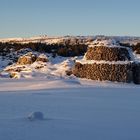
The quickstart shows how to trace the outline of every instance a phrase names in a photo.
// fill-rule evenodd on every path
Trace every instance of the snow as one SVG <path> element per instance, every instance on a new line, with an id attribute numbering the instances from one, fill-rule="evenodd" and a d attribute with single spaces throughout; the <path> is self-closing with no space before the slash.
<path id="1" fill-rule="evenodd" d="M 103 64 L 101 63 L 108 64 L 123 64 L 121 65 L 126 64 L 128 64 L 133 62 L 138 59 L 137 58 L 137 57 L 135 53 L 133 53 L 132 49 L 131 49 L 127 47 L 120 46 L 116 41 L 117 40 L 112 39 L 108 39 L 100 40 L 97 39 L 95 40 L 87 46 L 92 48 L 96 47 L 100 47 L 103 46 L 111 48 L 123 48 L 127 49 L 131 59 L 131 61 L 105 61 L 101 60 L 103 61 L 91 60 L 87 60 L 86 57 L 86 53 L 83 58 L 84 59 L 78 60 L 76 61 L 83 64 L 95 64 L 93 63 L 99 64 Z"/>
<path id="2" fill-rule="evenodd" d="M 0 70 L 1 70 L 8 65 L 11 61 L 0 56 Z"/>
<path id="3" fill-rule="evenodd" d="M 5 140 L 13 139 L 16 140 L 28 140 L 26 139 L 35 140 L 44 139 L 59 140 L 57 139 L 66 140 L 94 140 L 92 139 L 101 140 L 107 140 L 105 139 L 114 140 L 126 140 L 130 139 L 139 140 L 140 138 L 139 132 L 140 126 L 140 107 L 140 101 L 139 86 L 131 84 L 123 84 L 107 82 L 92 81 L 83 79 L 66 79 L 52 80 L 48 81 L 44 78 L 45 79 L 0 79 L 0 84 L 0 139 Z M 32 112 L 38 112 L 38 111 L 43 113 L 45 115 L 45 119 L 40 121 L 31 121 L 27 120 L 27 116 Z"/>
<path id="4" fill-rule="evenodd" d="M 41 77 L 45 77 L 47 76 L 56 78 L 57 76 L 58 78 L 63 77 L 63 79 L 66 75 L 66 71 L 71 70 L 74 65 L 74 61 L 76 58 L 71 57 L 67 58 L 66 56 L 66 58 L 58 56 L 54 58 L 52 57 L 48 57 L 49 61 L 50 62 L 45 62 L 37 61 L 30 65 L 20 65 L 16 63 L 12 64 L 14 65 L 7 66 L 4 70 L 5 72 L 6 70 L 6 72 L 10 70 L 10 71 L 15 73 L 16 71 L 16 78 L 30 78 Z M 39 58 L 41 55 L 42 59 L 43 57 L 46 58 L 47 58 L 45 54 L 41 54 L 40 56 L 39 54 Z"/>
<path id="5" fill-rule="evenodd" d="M 113 39 L 109 39 L 99 40 L 97 39 L 93 41 L 91 46 L 89 47 L 92 47 L 92 45 L 98 46 L 102 46 L 103 44 L 103 46 L 112 47 L 116 47 L 117 45 L 116 41 Z"/>
<path id="6" fill-rule="evenodd" d="M 7 64 L 12 61 L 5 57 L 4 59 L 0 56 L 0 70 L 1 68 L 0 77 L 0 140 L 88 140 L 139 140 L 140 138 L 139 132 L 140 128 L 140 86 L 132 83 L 122 83 L 105 81 L 103 82 L 77 78 L 73 75 L 67 76 L 65 72 L 72 69 L 75 61 L 85 63 L 89 62 L 86 60 L 79 60 L 83 57 L 70 57 L 66 58 L 58 56 L 54 58 L 47 54 L 40 54 L 40 57 L 44 58 L 47 56 L 50 62 L 35 62 L 30 65 L 22 65 L 14 64 L 7 67 Z M 22 71 L 16 72 L 17 79 L 13 79 L 9 78 L 8 69 L 19 69 Z M 24 39 L 22 40 L 26 42 L 30 40 L 37 41 L 40 39 L 44 42 L 48 37 L 40 38 L 35 37 L 28 40 Z M 140 60 L 140 56 L 135 56 L 138 62 Z M 49 38 L 51 43 L 59 40 L 52 40 Z M 108 62 L 113 63 L 122 64 L 122 62 Z M 96 61 L 91 61 L 88 63 L 97 63 Z M 18 56 L 25 54 L 26 53 L 19 53 Z M 98 61 L 98 63 L 104 63 L 103 61 Z M 123 64 L 128 63 L 128 61 L 124 61 Z M 2 71 L 4 67 L 6 70 Z"/>
<path id="7" fill-rule="evenodd" d="M 108 61 L 100 60 L 102 61 L 92 60 L 88 60 L 82 59 L 80 60 L 76 60 L 76 62 L 78 62 L 82 64 L 111 64 L 109 65 L 114 64 L 121 64 L 121 65 L 133 63 L 133 61 Z"/>
<path id="8" fill-rule="evenodd" d="M 45 54 L 41 54 L 37 57 L 42 58 L 47 58 Z"/>
<path id="9" fill-rule="evenodd" d="M 76 36 L 36 36 L 38 37 L 23 38 L 8 38 L 0 39 L 0 42 L 10 42 L 15 43 L 13 42 L 21 43 L 25 44 L 23 43 L 28 43 L 30 42 L 35 43 L 39 42 L 40 43 L 55 44 L 63 43 L 67 40 L 71 39 L 72 40 L 77 38 L 82 40 L 86 40 L 87 38 L 88 37 Z"/>
<path id="10" fill-rule="evenodd" d="M 129 51 L 132 49 L 122 46 L 121 46 L 117 43 L 115 39 L 107 39 L 99 40 L 97 39 L 95 40 L 89 44 L 89 47 L 98 47 L 103 46 L 111 48 L 124 48 L 128 50 Z"/>
<path id="11" fill-rule="evenodd" d="M 49 56 L 49 62 L 46 63 L 42 62 L 36 62 L 30 65 L 21 65 L 15 64 L 7 67 L 6 69 L 11 68 L 16 68 L 21 67 L 21 71 L 16 73 L 19 79 L 2 78 L 7 77 L 8 73 L 4 72 L 0 73 L 3 75 L 0 79 L 0 140 L 7 140 L 11 139 L 18 140 L 37 140 L 41 139 L 58 140 L 58 139 L 65 140 L 82 140 L 91 139 L 102 140 L 106 139 L 113 140 L 125 140 L 132 139 L 139 140 L 140 119 L 140 93 L 139 95 L 140 86 L 132 83 L 129 84 L 105 81 L 103 82 L 77 78 L 72 75 L 70 76 L 66 76 L 65 71 L 71 69 L 75 60 L 81 59 L 83 57 L 65 58 L 57 56 L 56 58 Z M 37 114 L 40 112 L 43 119 L 40 119 Z M 39 66 L 44 66 L 40 69 L 34 69 Z"/>

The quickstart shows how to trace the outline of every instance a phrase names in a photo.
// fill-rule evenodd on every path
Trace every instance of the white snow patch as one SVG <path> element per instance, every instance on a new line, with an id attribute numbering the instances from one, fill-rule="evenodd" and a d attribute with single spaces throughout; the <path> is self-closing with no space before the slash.
<path id="1" fill-rule="evenodd" d="M 140 139 L 139 131 L 140 129 L 140 107 L 140 95 L 139 93 L 140 87 L 133 84 L 129 84 L 106 82 L 102 82 L 82 79 L 79 79 L 81 84 L 80 86 L 71 81 L 74 79 L 68 80 L 72 82 L 67 82 L 61 79 L 53 81 L 53 80 L 48 81 L 45 79 L 40 79 L 20 79 L 19 80 L 13 79 L 0 79 L 0 137 L 1 140 L 7 140 L 11 139 L 22 140 L 28 140 L 26 139 L 35 140 L 43 139 L 56 140 L 60 139 L 63 140 L 75 140 L 98 139 L 102 140 L 106 139 L 113 140 L 117 140 Z M 45 112 L 47 112 L 47 117 L 46 121 L 43 121 Z M 41 116 L 37 113 L 32 110 L 38 110 L 41 112 Z M 24 116 L 30 112 L 32 112 L 25 120 Z M 32 120 L 36 120 L 30 123 L 27 119 Z M 45 85 L 41 86 L 38 85 Z"/>
<path id="2" fill-rule="evenodd" d="M 87 60 L 83 59 L 81 60 L 76 60 L 76 62 L 78 62 L 82 64 L 110 64 L 108 65 L 115 64 L 121 64 L 121 65 L 133 63 L 133 61 L 108 61 L 100 60 L 102 61 L 92 60 Z"/>

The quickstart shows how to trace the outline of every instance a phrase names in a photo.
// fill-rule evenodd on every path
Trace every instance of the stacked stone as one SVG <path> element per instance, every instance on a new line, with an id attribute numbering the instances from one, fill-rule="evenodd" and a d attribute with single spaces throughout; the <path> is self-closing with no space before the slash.
<path id="1" fill-rule="evenodd" d="M 41 53 L 38 57 L 35 53 L 29 52 L 28 53 L 20 57 L 19 58 L 17 64 L 22 65 L 33 64 L 35 61 L 40 62 L 38 61 L 43 62 L 48 62 L 49 60 L 46 55 L 42 54 Z"/>
<path id="2" fill-rule="evenodd" d="M 103 63 L 99 64 L 95 63 L 91 64 L 82 64 L 78 62 L 76 62 L 75 67 L 73 71 L 73 74 L 78 77 L 82 78 L 86 78 L 88 79 L 104 81 L 105 80 L 113 81 L 124 82 L 131 82 L 132 80 L 132 64 L 131 62 L 126 64 L 110 64 L 106 63 L 106 64 Z"/>
<path id="3" fill-rule="evenodd" d="M 102 60 L 109 61 L 128 61 L 126 60 L 130 61 L 131 59 L 131 57 L 130 57 L 128 49 L 123 47 L 122 48 L 116 47 L 111 47 L 113 48 L 109 47 L 111 48 L 104 46 L 96 46 L 92 47 L 89 47 L 87 52 L 85 56 L 87 60 L 98 60 L 98 61 Z"/>
<path id="4" fill-rule="evenodd" d="M 84 57 L 84 60 L 78 61 L 77 61 L 73 70 L 73 74 L 78 77 L 83 78 L 85 78 L 95 80 L 99 80 L 101 81 L 106 80 L 111 81 L 126 82 L 128 83 L 133 81 L 133 76 L 134 74 L 132 73 L 134 65 L 132 54 L 131 50 L 127 48 L 119 46 L 118 44 L 114 43 L 114 41 L 110 40 L 109 41 L 105 40 L 100 42 L 96 41 L 92 46 L 89 46 L 88 50 Z"/>

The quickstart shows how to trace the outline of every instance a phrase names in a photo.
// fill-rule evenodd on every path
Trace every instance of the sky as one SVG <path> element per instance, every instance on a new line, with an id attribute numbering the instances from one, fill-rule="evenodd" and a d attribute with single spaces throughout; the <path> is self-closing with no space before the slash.
<path id="1" fill-rule="evenodd" d="M 0 38 L 19 37 L 28 37 L 42 35 L 56 36 L 71 35 L 105 35 L 136 36 L 140 36 L 140 0 L 0 0 Z"/>

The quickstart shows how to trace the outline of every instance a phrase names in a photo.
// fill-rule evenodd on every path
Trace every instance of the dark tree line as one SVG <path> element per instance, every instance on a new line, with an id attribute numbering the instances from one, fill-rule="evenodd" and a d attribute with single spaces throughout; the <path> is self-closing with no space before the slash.
<path id="1" fill-rule="evenodd" d="M 134 44 L 132 45 L 128 43 L 120 43 L 121 46 L 129 47 L 130 48 L 135 52 L 138 54 L 140 54 L 140 43 L 137 43 L 135 46 Z"/>
<path id="2" fill-rule="evenodd" d="M 69 43 L 65 44 L 54 44 L 38 43 L 24 43 L 26 44 L 18 43 L 0 43 L 0 54 L 3 55 L 7 54 L 14 51 L 18 51 L 22 49 L 27 49 L 27 48 L 32 50 L 33 51 L 48 53 L 51 53 L 66 57 L 75 56 L 77 56 L 84 55 L 84 54 L 87 50 L 87 48 L 88 46 L 84 44 L 67 44 Z"/>

